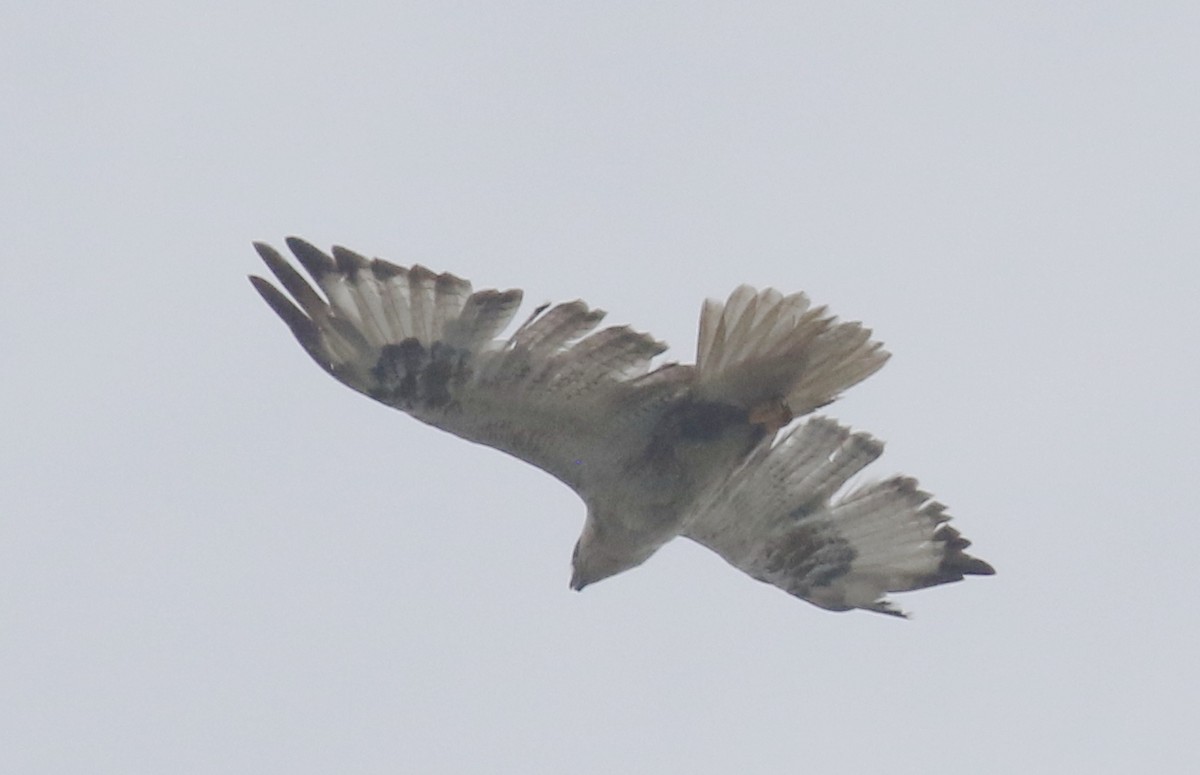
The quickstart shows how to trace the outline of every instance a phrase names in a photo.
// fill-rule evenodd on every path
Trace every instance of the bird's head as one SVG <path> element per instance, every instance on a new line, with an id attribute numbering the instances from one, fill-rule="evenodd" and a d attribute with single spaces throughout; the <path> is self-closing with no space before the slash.
<path id="1" fill-rule="evenodd" d="M 582 532 L 575 546 L 572 557 L 572 575 L 570 587 L 578 592 L 588 585 L 638 566 L 650 557 L 660 544 L 629 533 L 613 524 L 598 522 L 590 511 Z"/>

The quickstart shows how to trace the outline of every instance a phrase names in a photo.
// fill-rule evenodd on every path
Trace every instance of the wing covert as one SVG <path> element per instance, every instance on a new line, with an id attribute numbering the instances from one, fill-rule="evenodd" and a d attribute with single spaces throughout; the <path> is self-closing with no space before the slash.
<path id="1" fill-rule="evenodd" d="M 523 295 L 519 289 L 474 291 L 469 281 L 416 266 L 405 268 L 335 246 L 331 256 L 299 238 L 288 238 L 288 247 L 318 286 L 320 293 L 281 255 L 263 242 L 254 246 L 287 294 L 263 278 L 251 276 L 250 281 L 318 365 L 349 387 L 461 437 L 502 450 L 541 468 L 579 490 L 583 482 L 581 460 L 618 454 L 610 445 L 617 406 L 634 418 L 638 404 L 663 400 L 690 376 L 691 369 L 671 369 L 669 379 L 638 380 L 667 345 L 624 325 L 591 333 L 606 314 L 579 301 L 540 307 L 506 340 L 495 339 L 515 316 Z"/>

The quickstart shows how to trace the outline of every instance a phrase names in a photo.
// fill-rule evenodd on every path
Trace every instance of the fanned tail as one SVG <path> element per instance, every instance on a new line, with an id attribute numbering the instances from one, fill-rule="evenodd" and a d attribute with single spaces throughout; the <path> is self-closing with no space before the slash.
<path id="1" fill-rule="evenodd" d="M 823 307 L 813 308 L 803 292 L 785 296 L 773 289 L 758 291 L 746 285 L 736 289 L 724 304 L 710 299 L 702 307 L 697 354 L 697 395 L 704 399 L 732 403 L 749 408 L 781 403 L 781 425 L 794 416 L 801 416 L 833 401 L 844 390 L 876 372 L 889 358 L 879 343 L 870 341 L 870 331 L 857 322 L 840 322 Z"/>

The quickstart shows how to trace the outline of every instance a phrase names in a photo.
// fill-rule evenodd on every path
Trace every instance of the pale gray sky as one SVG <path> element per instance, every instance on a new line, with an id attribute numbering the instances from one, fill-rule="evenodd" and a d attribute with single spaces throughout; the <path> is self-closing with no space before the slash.
<path id="1" fill-rule="evenodd" d="M 1197 639 L 1197 336 L 1200 332 L 1200 13 L 1192 3 L 813 4 L 809 3 L 236 3 L 9 4 L 0 15 L 0 209 L 7 260 L 0 296 L 7 378 L 0 408 L 0 772 L 29 773 L 827 772 L 1181 772 L 1196 761 Z M 940 497 L 999 575 L 900 597 L 915 620 L 824 612 L 747 578 L 694 544 L 674 543 L 643 567 L 575 594 L 566 587 L 583 505 L 552 478 L 497 452 L 465 444 L 355 395 L 316 369 L 243 278 L 261 269 L 248 243 L 292 234 L 464 275 L 481 287 L 525 287 L 529 303 L 580 297 L 674 344 L 674 358 L 692 359 L 699 302 L 744 282 L 806 292 L 847 318 L 865 320 L 895 354 L 890 365 L 827 412 L 890 443 L 871 474 L 910 473 Z"/>

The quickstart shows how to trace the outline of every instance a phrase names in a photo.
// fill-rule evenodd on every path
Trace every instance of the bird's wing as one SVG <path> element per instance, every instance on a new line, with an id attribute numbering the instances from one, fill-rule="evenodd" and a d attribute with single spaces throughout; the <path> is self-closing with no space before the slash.
<path id="1" fill-rule="evenodd" d="M 320 293 L 272 247 L 256 242 L 259 254 L 291 298 L 262 277 L 250 277 L 256 289 L 284 321 L 307 352 L 327 372 L 354 389 L 456 435 L 502 450 L 545 470 L 579 491 L 586 482 L 589 464 L 603 456 L 607 465 L 625 452 L 614 448 L 615 422 L 636 423 L 642 411 L 651 411 L 690 381 L 692 368 L 668 365 L 649 372 L 651 359 L 665 350 L 667 345 L 623 325 L 591 333 L 605 314 L 578 301 L 540 308 L 505 341 L 496 338 L 512 320 L 523 297 L 519 290 L 473 292 L 469 281 L 416 266 L 405 268 L 335 247 L 330 256 L 300 239 L 290 238 L 286 243 L 320 289 Z"/>
<path id="2" fill-rule="evenodd" d="M 910 478 L 897 477 L 863 485 L 833 501 L 834 494 L 882 452 L 882 444 L 865 433 L 855 433 L 826 418 L 814 417 L 779 438 L 773 445 L 766 441 L 711 493 L 684 534 L 712 550 L 749 575 L 831 611 L 860 608 L 902 616 L 885 595 L 960 580 L 966 575 L 990 575 L 995 571 L 985 562 L 963 552 L 970 543 L 949 525 L 945 509 Z"/>

